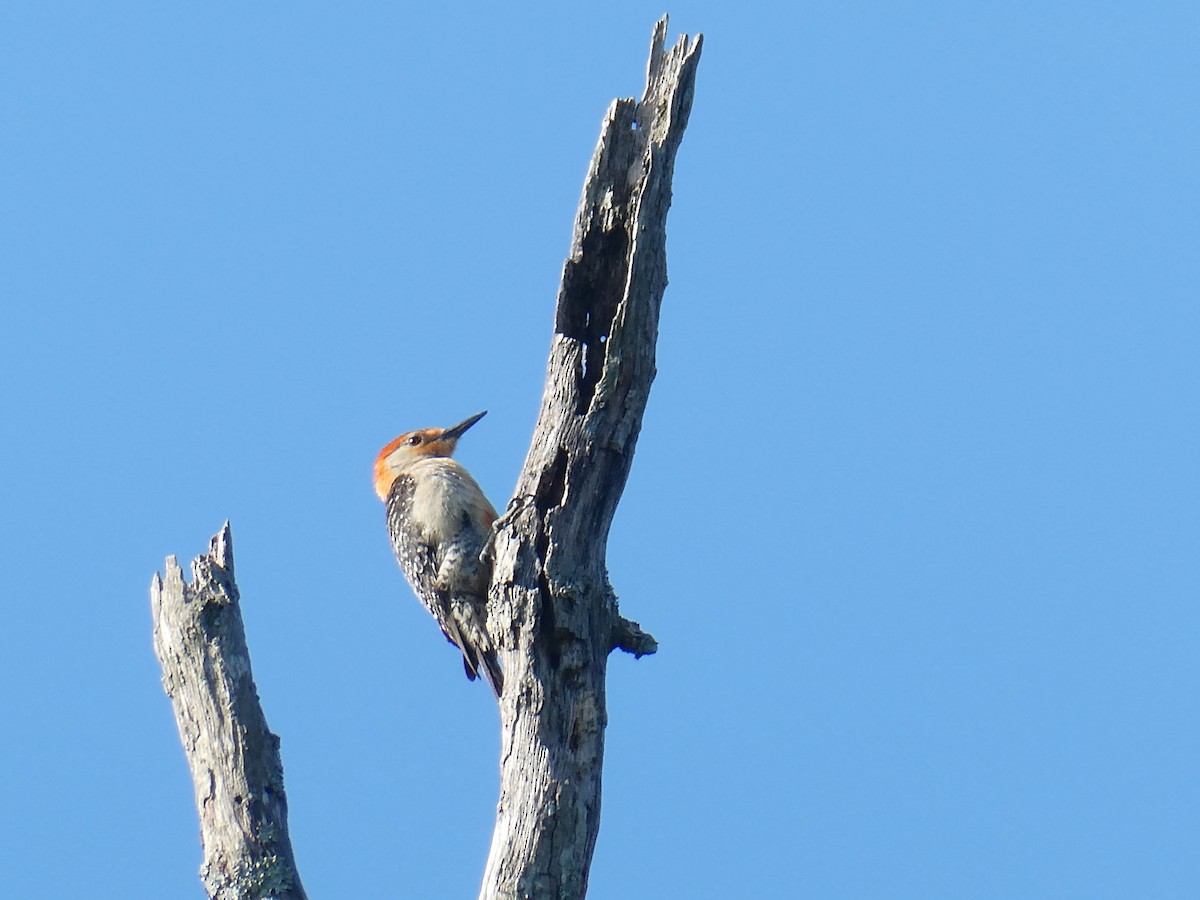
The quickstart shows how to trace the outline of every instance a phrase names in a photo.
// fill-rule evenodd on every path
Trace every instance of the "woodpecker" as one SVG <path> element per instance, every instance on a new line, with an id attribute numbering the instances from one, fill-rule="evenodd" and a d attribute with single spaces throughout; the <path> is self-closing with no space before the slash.
<path id="1" fill-rule="evenodd" d="M 492 566 L 479 558 L 497 514 L 477 483 L 462 465 L 451 458 L 459 438 L 486 414 L 486 410 L 446 429 L 431 428 L 404 433 L 385 446 L 374 463 L 374 484 L 377 495 L 385 503 L 390 540 L 399 565 L 420 601 L 436 620 L 446 638 L 462 652 L 465 671 L 470 681 L 482 674 L 498 698 L 502 692 L 503 676 L 494 645 L 486 629 L 486 597 Z"/>

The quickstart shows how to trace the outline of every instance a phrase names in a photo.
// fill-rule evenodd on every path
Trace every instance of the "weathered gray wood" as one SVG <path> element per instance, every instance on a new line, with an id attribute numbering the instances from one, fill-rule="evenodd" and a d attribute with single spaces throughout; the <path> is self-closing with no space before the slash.
<path id="1" fill-rule="evenodd" d="M 616 100 L 608 110 L 584 186 L 569 257 L 564 266 L 542 407 L 514 500 L 492 544 L 495 562 L 489 605 L 489 627 L 505 650 L 506 688 L 500 703 L 502 738 L 500 801 L 481 898 L 583 898 L 599 825 L 604 725 L 606 656 L 616 647 L 639 655 L 655 652 L 655 639 L 621 616 L 606 571 L 606 542 L 612 518 L 627 478 L 653 376 L 660 304 L 666 284 L 665 229 L 675 154 L 688 121 L 702 41 L 684 38 L 667 50 L 665 17 L 654 28 L 644 98 Z"/>
<path id="2" fill-rule="evenodd" d="M 228 522 L 210 542 L 209 552 L 192 561 L 193 582 L 187 585 L 175 557 L 167 557 L 165 578 L 155 575 L 151 585 L 154 648 L 163 670 L 163 685 L 171 700 L 183 745 L 193 777 L 204 855 L 200 876 L 212 900 L 307 900 L 294 861 L 287 825 L 287 808 L 278 737 L 269 731 L 254 685 L 234 575 L 231 532 Z"/>
<path id="3" fill-rule="evenodd" d="M 500 702 L 502 732 L 501 795 L 481 898 L 583 898 L 599 826 L 607 654 L 617 648 L 638 656 L 656 652 L 656 639 L 620 614 L 605 564 L 608 529 L 628 476 L 655 367 L 659 309 L 666 284 L 665 229 L 675 154 L 687 123 L 703 38 L 665 48 L 666 17 L 654 28 L 644 98 L 616 100 L 608 111 L 588 173 L 561 284 L 541 412 L 514 499 L 489 545 L 495 561 L 489 604 L 489 629 L 505 652 L 506 687 Z M 278 738 L 268 730 L 252 678 L 234 578 L 229 524 L 211 541 L 209 553 L 193 560 L 190 586 L 173 556 L 151 586 L 155 648 L 194 780 L 204 853 L 201 877 L 213 900 L 306 900 L 289 841 Z"/>

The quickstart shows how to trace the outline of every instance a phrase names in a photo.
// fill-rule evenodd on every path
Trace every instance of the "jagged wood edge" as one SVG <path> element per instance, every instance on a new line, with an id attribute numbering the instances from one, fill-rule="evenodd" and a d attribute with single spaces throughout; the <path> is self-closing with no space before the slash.
<path id="1" fill-rule="evenodd" d="M 500 703 L 502 737 L 500 801 L 480 898 L 584 897 L 599 824 L 607 655 L 617 647 L 640 656 L 658 649 L 654 638 L 620 615 L 607 575 L 605 555 L 609 527 L 630 468 L 655 367 L 659 310 L 666 283 L 665 227 L 675 156 L 690 114 L 702 39 L 682 37 L 670 50 L 665 49 L 666 17 L 653 30 L 644 98 L 617 100 L 610 106 L 588 171 L 556 305 L 555 326 L 540 414 L 510 509 L 493 543 L 494 565 L 488 624 L 504 650 L 506 689 Z"/>
<path id="2" fill-rule="evenodd" d="M 193 779 L 204 851 L 200 875 L 210 898 L 307 900 L 296 866 L 287 827 L 287 806 L 278 738 L 267 726 L 252 675 L 234 574 L 231 530 L 228 522 L 211 540 L 208 553 L 192 560 L 192 584 L 186 583 L 175 556 L 167 557 L 164 578 L 156 573 L 150 586 L 154 645 Z"/>

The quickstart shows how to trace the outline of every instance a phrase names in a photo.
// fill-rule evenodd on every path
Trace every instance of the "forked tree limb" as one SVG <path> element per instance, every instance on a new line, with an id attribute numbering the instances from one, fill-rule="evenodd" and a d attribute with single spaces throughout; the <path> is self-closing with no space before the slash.
<path id="1" fill-rule="evenodd" d="M 163 670 L 163 685 L 172 703 L 178 728 L 193 778 L 203 846 L 201 878 L 211 900 L 307 900 L 294 861 L 287 825 L 287 808 L 278 738 L 268 729 L 252 676 L 234 575 L 231 531 L 228 522 L 210 542 L 209 552 L 192 561 L 192 581 L 188 585 L 174 556 L 167 559 L 165 578 L 155 574 L 151 586 L 154 648 Z"/>
<path id="2" fill-rule="evenodd" d="M 653 31 L 644 97 L 614 101 L 608 110 L 586 180 L 557 300 L 554 332 L 540 414 L 512 504 L 492 544 L 494 567 L 489 603 L 489 627 L 505 650 L 506 688 L 500 702 L 502 737 L 500 800 L 481 898 L 583 898 L 599 826 L 604 729 L 606 724 L 605 678 L 607 655 L 617 647 L 639 656 L 657 650 L 654 639 L 621 615 L 606 573 L 606 544 L 611 521 L 628 476 L 652 380 L 661 300 L 666 284 L 665 227 L 675 155 L 688 120 L 703 38 L 683 38 L 667 50 L 665 16 Z"/>

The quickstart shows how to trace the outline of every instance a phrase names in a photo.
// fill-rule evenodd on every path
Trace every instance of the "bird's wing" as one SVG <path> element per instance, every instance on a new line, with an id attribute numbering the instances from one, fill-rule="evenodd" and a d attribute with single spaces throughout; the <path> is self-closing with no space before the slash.
<path id="1" fill-rule="evenodd" d="M 432 587 L 437 577 L 435 550 L 411 523 L 411 518 L 403 513 L 412 502 L 414 483 L 411 477 L 402 475 L 396 478 L 388 494 L 386 509 L 394 553 L 405 576 L 420 601 L 436 620 L 448 640 L 461 648 L 461 639 L 450 617 L 446 599 Z"/>

